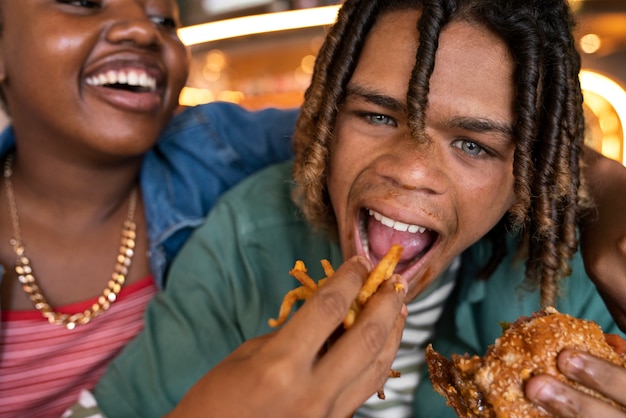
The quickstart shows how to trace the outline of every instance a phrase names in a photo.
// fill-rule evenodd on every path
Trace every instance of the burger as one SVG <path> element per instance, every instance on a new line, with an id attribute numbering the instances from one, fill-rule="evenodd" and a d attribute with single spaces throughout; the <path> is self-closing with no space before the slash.
<path id="1" fill-rule="evenodd" d="M 503 334 L 488 349 L 484 356 L 453 354 L 450 360 L 435 351 L 432 345 L 427 346 L 426 357 L 431 381 L 436 391 L 446 398 L 447 403 L 462 418 L 481 417 L 485 418 L 498 417 L 552 417 L 549 413 L 534 404 L 525 397 L 524 390 L 526 381 L 535 375 L 547 374 L 581 391 L 617 406 L 614 402 L 601 394 L 565 377 L 557 368 L 557 356 L 563 349 L 573 349 L 587 352 L 619 366 L 626 367 L 626 355 L 620 353 L 606 340 L 616 336 L 606 336 L 596 322 L 576 318 L 558 311 L 551 306 L 528 317 L 520 317 L 513 323 L 503 326 Z"/>

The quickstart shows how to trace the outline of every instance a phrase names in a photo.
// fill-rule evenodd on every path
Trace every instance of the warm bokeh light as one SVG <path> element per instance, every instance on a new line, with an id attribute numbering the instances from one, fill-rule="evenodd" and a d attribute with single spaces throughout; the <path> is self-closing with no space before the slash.
<path id="1" fill-rule="evenodd" d="M 599 36 L 595 34 L 587 34 L 582 36 L 579 43 L 581 49 L 584 53 L 588 54 L 592 54 L 596 52 L 601 48 L 602 44 L 601 40 Z"/>
<path id="2" fill-rule="evenodd" d="M 239 37 L 248 35 L 265 33 L 334 24 L 340 5 L 330 6 L 255 15 L 229 19 L 180 28 L 178 34 L 183 43 L 188 46 L 218 40 Z"/>
<path id="3" fill-rule="evenodd" d="M 181 28 L 178 33 L 183 42 L 189 46 L 213 41 L 271 32 L 330 25 L 335 22 L 340 5 L 328 6 L 249 16 L 218 21 Z M 585 104 L 593 114 L 592 118 L 595 126 L 589 130 L 594 133 L 597 148 L 606 155 L 619 161 L 626 165 L 626 147 L 624 143 L 624 134 L 626 123 L 626 93 L 621 86 L 606 76 L 584 69 L 580 75 L 581 85 L 585 94 Z M 225 100 L 239 103 L 243 101 L 255 101 L 254 92 L 274 90 L 271 83 L 279 83 L 284 87 L 285 83 L 293 83 L 297 90 L 304 91 L 308 85 L 315 60 L 315 55 L 305 54 L 298 66 L 289 77 L 292 81 L 285 79 L 285 74 L 281 75 L 283 81 L 266 77 L 258 79 L 247 87 L 236 86 L 234 90 L 220 91 L 219 85 L 214 85 L 209 88 L 202 89 L 186 87 L 181 94 L 180 103 L 187 106 L 218 100 Z M 221 79 L 222 73 L 226 73 L 227 59 L 223 51 L 213 50 L 206 53 L 206 60 L 201 68 L 203 81 L 215 83 Z M 588 33 L 580 38 L 579 46 L 585 54 L 597 53 L 602 46 L 602 39 L 596 33 Z M 316 37 L 310 42 L 321 43 L 321 37 Z M 572 1 L 572 7 L 579 6 L 579 1 Z M 220 82 L 225 86 L 227 82 Z"/>
<path id="4" fill-rule="evenodd" d="M 624 146 L 624 129 L 626 126 L 626 93 L 622 87 L 614 81 L 603 75 L 587 70 L 583 70 L 580 74 L 580 80 L 582 89 L 584 94 L 588 92 L 593 94 L 585 94 L 585 102 L 598 118 L 600 127 L 602 128 L 603 134 L 601 151 L 606 155 L 619 161 L 626 165 L 626 146 Z M 612 109 L 607 110 L 607 103 Z M 619 135 L 614 133 L 619 131 Z M 618 120 L 615 120 L 615 114 Z"/>
<path id="5" fill-rule="evenodd" d="M 313 72 L 314 67 L 316 58 L 314 55 L 306 55 L 301 61 L 301 67 L 302 71 L 308 74 L 312 74 Z"/>
<path id="6" fill-rule="evenodd" d="M 179 104 L 183 106 L 193 106 L 211 102 L 216 100 L 214 93 L 207 89 L 201 89 L 190 87 L 184 87 L 181 92 L 179 99 Z"/>

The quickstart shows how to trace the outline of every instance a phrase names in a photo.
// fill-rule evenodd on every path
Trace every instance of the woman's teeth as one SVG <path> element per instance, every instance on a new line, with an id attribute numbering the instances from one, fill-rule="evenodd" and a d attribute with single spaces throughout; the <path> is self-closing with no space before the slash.
<path id="1" fill-rule="evenodd" d="M 149 89 L 149 91 L 156 91 L 156 79 L 148 75 L 147 73 L 130 70 L 131 71 L 112 71 L 112 70 L 86 79 L 87 84 L 94 86 L 113 85 L 115 84 L 120 85 L 127 85 L 135 87 L 141 87 Z"/>
<path id="2" fill-rule="evenodd" d="M 396 221 L 381 214 L 373 210 L 369 209 L 369 215 L 374 217 L 378 221 L 384 225 L 390 228 L 403 232 L 417 233 L 421 233 L 425 232 L 427 228 L 417 225 L 407 224 L 402 222 Z"/>

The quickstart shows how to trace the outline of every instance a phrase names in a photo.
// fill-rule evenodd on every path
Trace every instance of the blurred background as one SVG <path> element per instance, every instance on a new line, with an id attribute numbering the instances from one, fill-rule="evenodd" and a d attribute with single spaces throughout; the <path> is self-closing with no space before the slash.
<path id="1" fill-rule="evenodd" d="M 307 0 L 179 0 L 184 27 L 180 32 L 181 38 L 191 48 L 193 62 L 187 87 L 181 96 L 181 104 L 190 105 L 217 100 L 233 101 L 251 109 L 267 107 L 294 107 L 301 103 L 304 90 L 309 83 L 315 57 L 329 24 L 333 21 L 341 1 Z M 588 144 L 613 159 L 626 164 L 626 150 L 624 136 L 626 121 L 626 8 L 626 0 L 570 0 L 579 22 L 576 37 L 582 55 L 583 67 L 581 81 L 584 92 L 588 126 Z"/>
<path id="2" fill-rule="evenodd" d="M 187 86 L 180 96 L 180 104 L 188 106 L 218 100 L 236 102 L 249 109 L 269 107 L 296 107 L 301 104 L 304 91 L 309 83 L 316 55 L 328 27 L 334 20 L 341 1 L 317 0 L 179 0 L 183 25 L 178 34 L 191 50 L 192 64 Z M 581 79 L 585 100 L 588 129 L 586 142 L 593 148 L 626 165 L 626 148 L 624 138 L 626 120 L 626 0 L 569 0 L 578 20 L 576 39 L 582 55 L 583 69 Z M 0 127 L 7 123 L 6 116 L 0 112 Z"/>

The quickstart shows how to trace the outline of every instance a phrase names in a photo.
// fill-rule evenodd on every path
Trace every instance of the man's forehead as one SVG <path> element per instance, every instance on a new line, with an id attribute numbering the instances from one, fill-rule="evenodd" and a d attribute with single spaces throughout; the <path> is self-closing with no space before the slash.
<path id="1" fill-rule="evenodd" d="M 410 10 L 405 12 L 395 11 L 386 13 L 380 17 L 368 35 L 363 49 L 360 55 L 354 72 L 351 78 L 351 84 L 379 94 L 391 97 L 401 101 L 405 100 L 416 59 L 417 45 L 417 31 L 416 24 L 420 14 L 418 10 Z"/>

